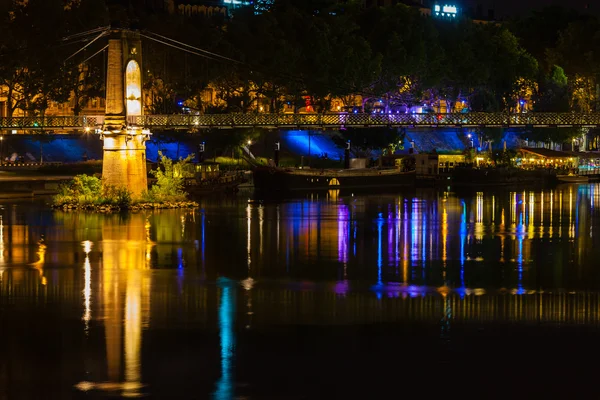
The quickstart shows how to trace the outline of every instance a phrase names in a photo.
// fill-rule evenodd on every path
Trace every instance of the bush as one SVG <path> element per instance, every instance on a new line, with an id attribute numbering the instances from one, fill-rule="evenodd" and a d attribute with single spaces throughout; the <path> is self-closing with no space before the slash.
<path id="1" fill-rule="evenodd" d="M 104 205 L 108 204 L 110 205 L 117 206 L 120 208 L 129 208 L 133 204 L 131 194 L 126 188 L 122 187 L 118 187 L 111 185 L 104 185 L 102 188 L 101 195 L 98 200 L 97 205 Z"/>
<path id="2" fill-rule="evenodd" d="M 151 202 L 168 202 L 182 201 L 186 200 L 187 195 L 184 191 L 184 176 L 183 171 L 186 170 L 185 166 L 194 156 L 193 154 L 174 163 L 173 161 L 159 152 L 160 164 L 159 168 L 150 172 L 156 179 L 156 182 L 150 189 L 142 195 L 142 201 Z"/>
<path id="3" fill-rule="evenodd" d="M 81 206 L 95 205 L 96 206 L 108 205 L 117 206 L 120 208 L 129 208 L 132 204 L 132 199 L 131 194 L 125 187 L 117 187 L 110 185 L 103 185 L 101 179 L 93 176 L 83 175 L 77 175 L 67 184 L 60 186 L 58 194 L 53 197 L 53 205 L 60 206 L 67 204 Z"/>
<path id="4" fill-rule="evenodd" d="M 53 199 L 55 205 L 70 203 L 77 203 L 82 205 L 95 204 L 101 194 L 102 188 L 101 180 L 97 177 L 85 175 L 76 175 L 71 182 L 63 185 L 59 188 L 59 192 Z"/>

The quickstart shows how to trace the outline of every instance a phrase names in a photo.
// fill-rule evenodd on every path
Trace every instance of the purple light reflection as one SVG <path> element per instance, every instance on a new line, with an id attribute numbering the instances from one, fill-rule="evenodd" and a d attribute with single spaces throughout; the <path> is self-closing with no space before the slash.
<path id="1" fill-rule="evenodd" d="M 338 281 L 334 286 L 334 292 L 339 295 L 346 295 L 349 291 L 350 290 L 349 286 L 348 281 Z"/>
<path id="2" fill-rule="evenodd" d="M 349 241 L 350 232 L 349 227 L 349 211 L 347 205 L 340 205 L 338 209 L 338 261 L 344 263 L 348 263 Z"/>

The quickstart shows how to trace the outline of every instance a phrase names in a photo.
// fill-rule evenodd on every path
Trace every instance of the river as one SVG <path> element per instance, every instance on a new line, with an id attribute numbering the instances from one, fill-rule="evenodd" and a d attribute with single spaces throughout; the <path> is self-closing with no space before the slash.
<path id="1" fill-rule="evenodd" d="M 287 199 L 254 199 L 251 193 L 201 199 L 197 210 L 165 210 L 113 215 L 52 211 L 44 198 L 0 202 L 0 399 L 140 397 L 163 398 L 265 399 L 364 398 L 453 395 L 493 398 L 588 393 L 595 388 L 600 330 L 600 184 L 564 185 L 545 191 L 494 189 L 461 193 L 431 190 L 414 190 L 397 194 L 363 195 L 333 191 Z"/>

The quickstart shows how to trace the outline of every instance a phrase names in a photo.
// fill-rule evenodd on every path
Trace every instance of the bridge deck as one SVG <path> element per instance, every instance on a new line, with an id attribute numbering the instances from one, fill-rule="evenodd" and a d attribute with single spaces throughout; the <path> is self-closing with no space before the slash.
<path id="1" fill-rule="evenodd" d="M 130 125 L 156 130 L 168 129 L 243 128 L 259 127 L 272 128 L 297 128 L 310 127 L 314 128 L 375 127 L 431 127 L 435 128 L 450 127 L 557 127 L 561 128 L 576 127 L 600 127 L 600 113 L 531 113 L 523 114 L 489 113 L 421 114 L 355 114 L 339 113 L 317 114 L 262 114 L 220 114 L 188 115 L 149 115 L 129 117 L 128 121 Z M 94 130 L 103 127 L 104 115 L 94 116 L 57 116 L 35 117 L 0 117 L 0 130 L 7 130 L 11 133 L 34 133 L 38 131 Z"/>

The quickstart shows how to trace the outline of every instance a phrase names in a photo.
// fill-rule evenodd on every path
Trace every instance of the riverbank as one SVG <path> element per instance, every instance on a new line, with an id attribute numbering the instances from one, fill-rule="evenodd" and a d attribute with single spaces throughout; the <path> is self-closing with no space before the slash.
<path id="1" fill-rule="evenodd" d="M 38 196 L 43 195 L 53 195 L 58 193 L 60 185 L 73 179 L 74 175 L 59 175 L 37 174 L 30 173 L 26 175 L 18 175 L 14 172 L 0 171 L 0 199 L 21 198 Z"/>
<path id="2" fill-rule="evenodd" d="M 155 203 L 146 203 L 148 202 L 134 204 L 126 206 L 121 206 L 113 204 L 103 204 L 99 205 L 93 204 L 72 204 L 52 205 L 52 208 L 56 210 L 60 210 L 68 212 L 71 211 L 90 211 L 94 212 L 107 213 L 125 211 L 132 211 L 134 212 L 143 210 L 166 209 L 197 208 L 199 204 L 193 201 L 182 201 L 172 202 L 166 201 L 168 202 Z"/>

